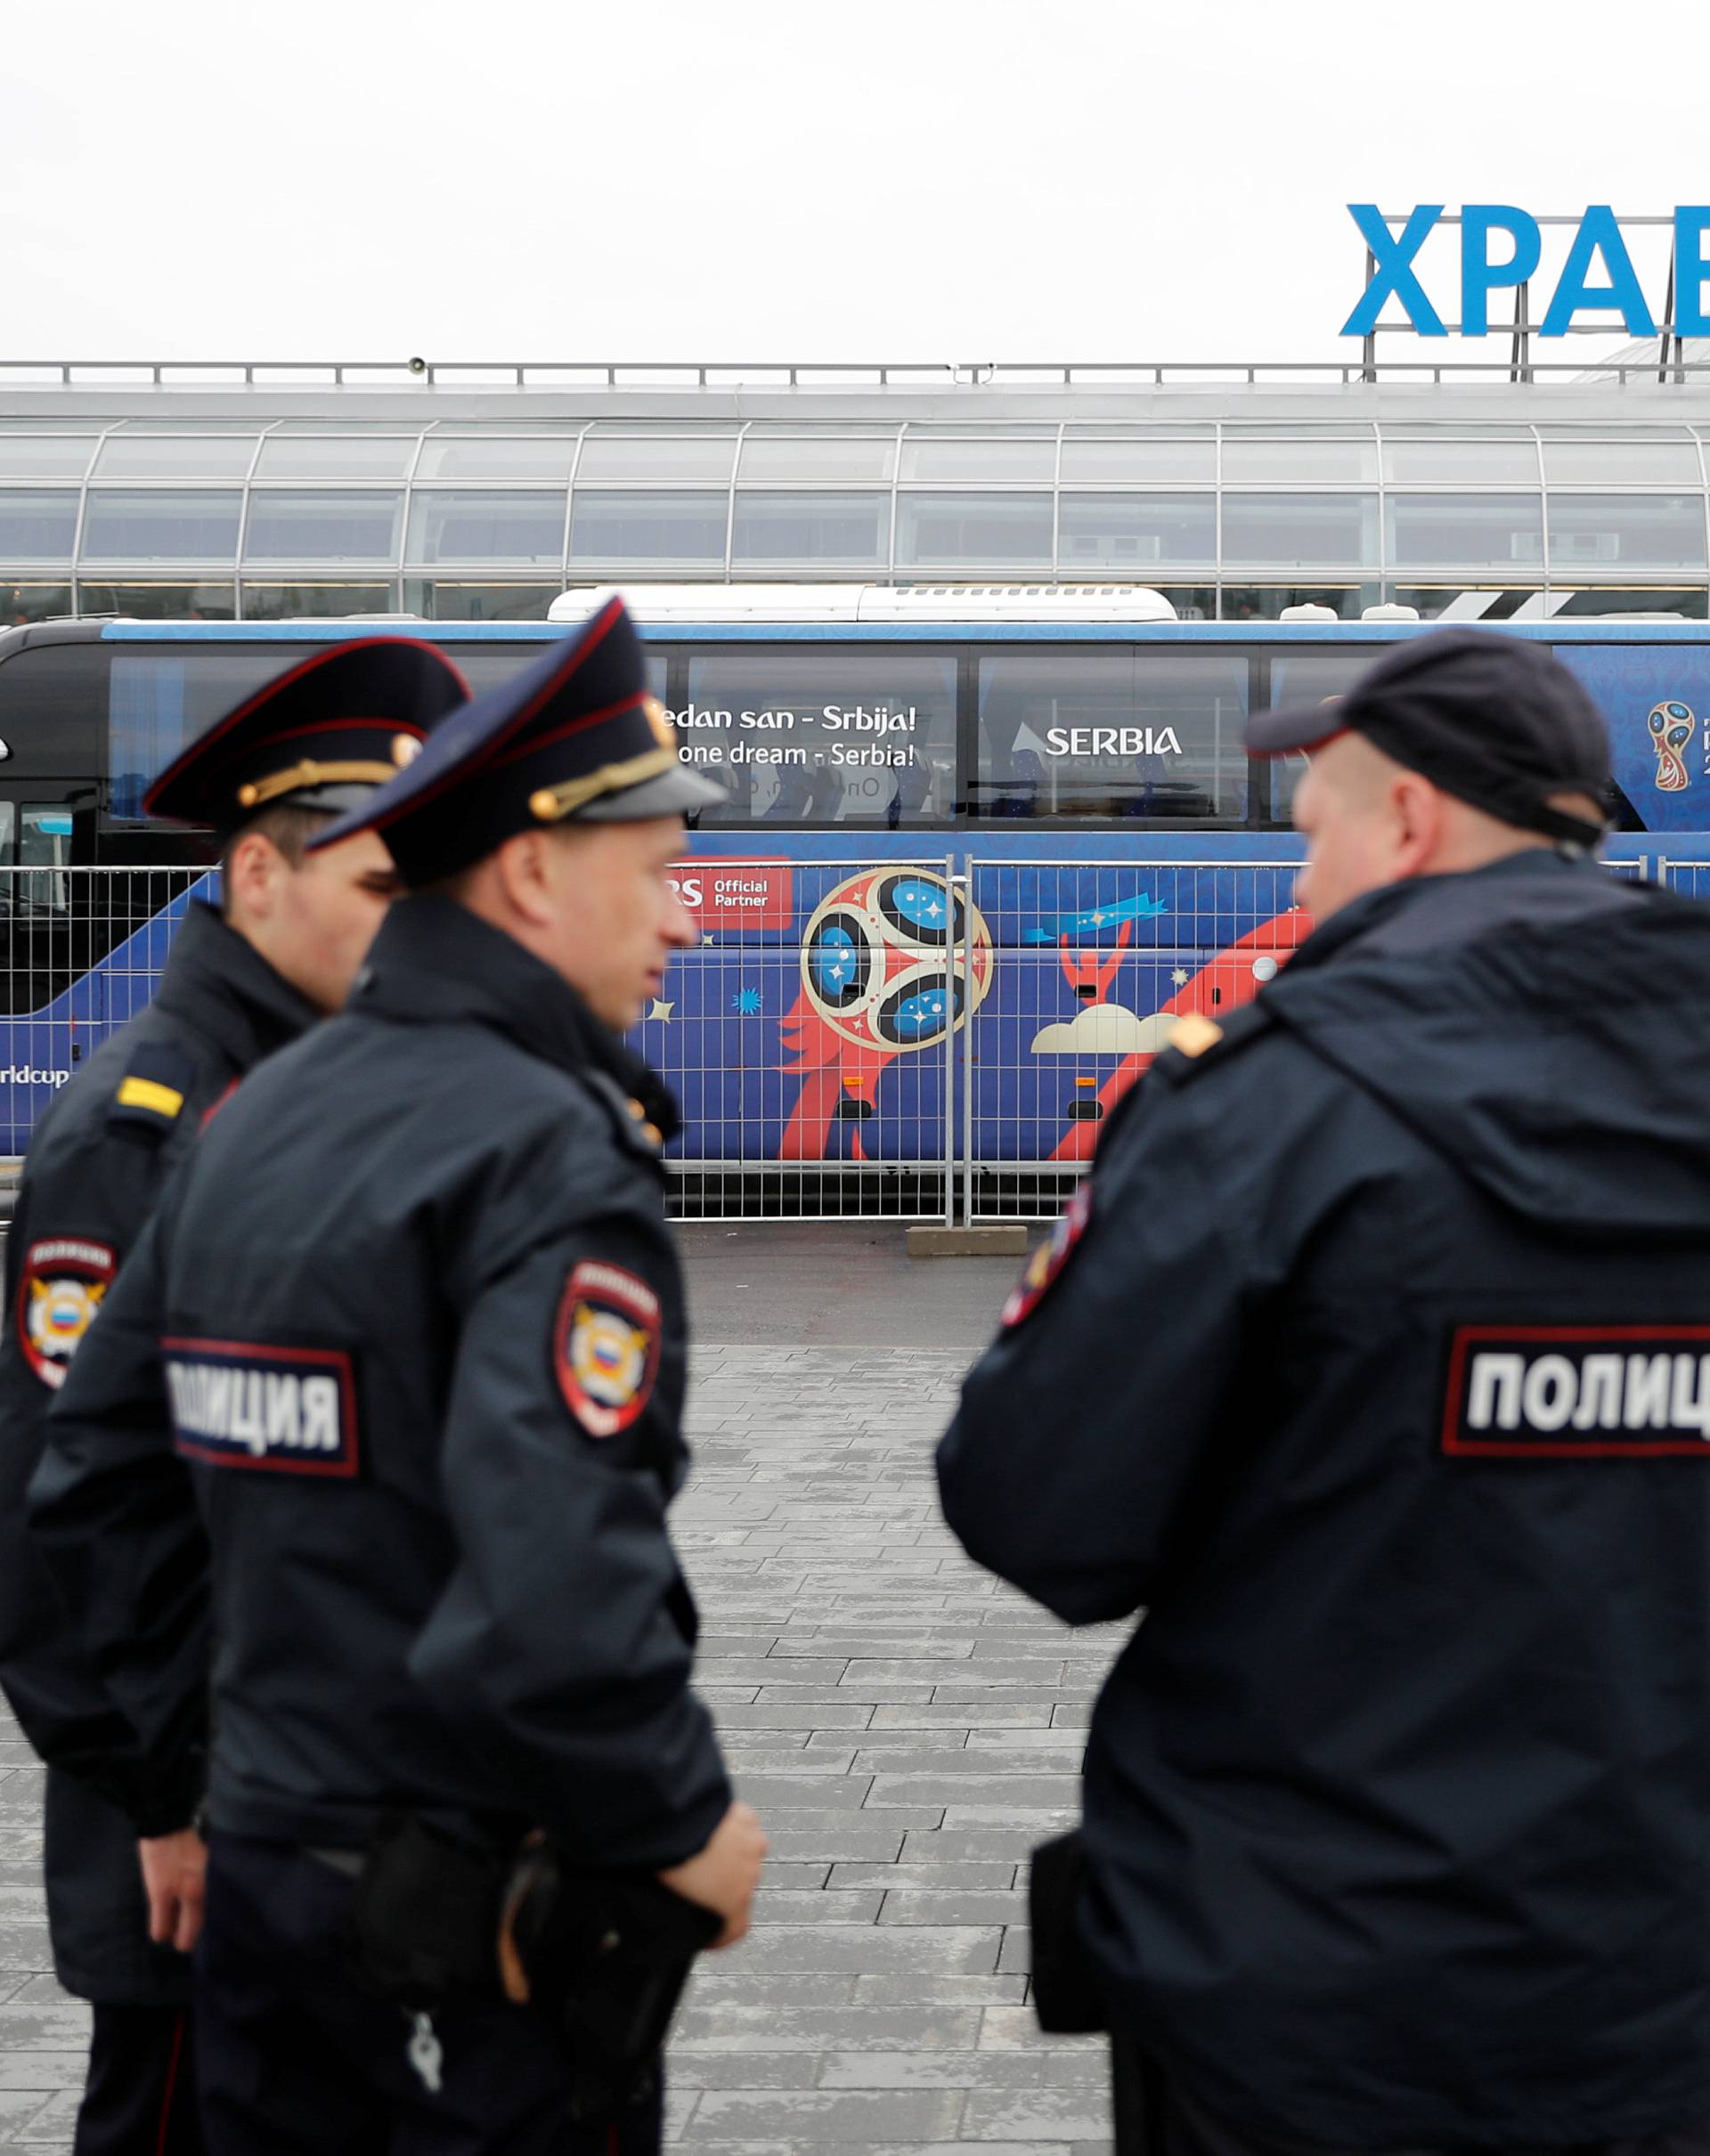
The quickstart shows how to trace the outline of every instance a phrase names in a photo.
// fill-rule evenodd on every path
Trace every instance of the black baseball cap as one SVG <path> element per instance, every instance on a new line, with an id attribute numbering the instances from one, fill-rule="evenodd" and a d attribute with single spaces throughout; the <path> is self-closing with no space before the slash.
<path id="1" fill-rule="evenodd" d="M 1594 845 L 1606 826 L 1550 806 L 1549 796 L 1574 792 L 1601 803 L 1612 785 L 1607 729 L 1600 712 L 1572 673 L 1540 644 L 1488 630 L 1448 629 L 1401 643 L 1383 655 L 1340 699 L 1254 713 L 1246 727 L 1249 753 L 1267 758 L 1316 748 L 1343 732 L 1357 732 L 1388 756 L 1448 793 L 1505 823 L 1578 846 Z"/>

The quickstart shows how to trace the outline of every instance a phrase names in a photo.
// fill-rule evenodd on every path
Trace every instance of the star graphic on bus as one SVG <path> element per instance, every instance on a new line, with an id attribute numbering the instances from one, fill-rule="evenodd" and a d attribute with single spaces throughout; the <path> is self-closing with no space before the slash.
<path id="1" fill-rule="evenodd" d="M 674 1010 L 674 1002 L 655 998 L 645 1015 L 647 1020 L 669 1023 Z"/>
<path id="2" fill-rule="evenodd" d="M 946 1008 L 945 997 L 940 990 L 917 999 L 913 1007 L 899 1013 L 897 1021 L 900 1029 L 909 1031 L 931 1030 L 936 1032 L 941 1029 Z"/>
<path id="3" fill-rule="evenodd" d="M 762 999 L 760 992 L 753 989 L 744 989 L 737 991 L 731 999 L 731 1009 L 737 1013 L 744 1015 L 755 1015 L 760 1013 L 762 1008 Z"/>
<path id="4" fill-rule="evenodd" d="M 1190 977 L 1186 969 L 1178 966 L 1172 970 L 1170 978 L 1173 985 L 1178 988 L 1186 985 Z"/>

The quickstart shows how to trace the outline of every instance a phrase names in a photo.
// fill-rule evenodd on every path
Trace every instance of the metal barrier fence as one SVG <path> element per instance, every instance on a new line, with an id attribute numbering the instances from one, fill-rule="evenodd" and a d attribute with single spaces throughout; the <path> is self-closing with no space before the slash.
<path id="1" fill-rule="evenodd" d="M 1118 859 L 1029 862 L 991 858 L 969 861 L 974 918 L 984 922 L 997 958 L 991 997 L 965 1040 L 959 1124 L 962 1215 L 966 1220 L 1046 1218 L 1054 1213 L 1091 1158 L 1102 1123 L 1122 1093 L 1142 1075 L 1182 1016 L 1197 1011 L 1214 1020 L 1250 1000 L 1303 938 L 1309 924 L 1291 899 L 1298 862 L 1282 859 L 1217 864 Z"/>
<path id="2" fill-rule="evenodd" d="M 214 886 L 210 873 L 199 867 L 78 867 L 53 865 L 0 868 L 0 1154 L 21 1152 L 34 1124 L 53 1096 L 110 1033 L 141 1011 L 153 997 L 173 933 L 191 897 Z"/>
<path id="3" fill-rule="evenodd" d="M 677 887 L 701 926 L 702 944 L 674 964 L 664 995 L 644 1017 L 631 1041 L 673 1086 L 686 1125 L 672 1159 L 671 1210 L 691 1218 L 950 1218 L 954 1195 L 952 1115 L 957 1017 L 970 975 L 961 950 L 964 900 L 947 858 L 851 864 L 705 857 L 678 865 Z"/>
<path id="4" fill-rule="evenodd" d="M 673 871 L 704 940 L 680 961 L 631 1039 L 678 1094 L 686 1127 L 670 1150 L 670 1210 L 680 1218 L 1017 1220 L 1051 1217 L 1087 1167 L 1106 1116 L 1186 1014 L 1216 1020 L 1247 1001 L 1282 965 L 1310 925 L 1291 900 L 1298 862 L 919 858 L 867 864 L 702 856 Z M 43 867 L 1 870 L 0 1154 L 21 1152 L 37 1117 L 102 1039 L 150 1000 L 187 900 L 214 884 L 202 869 Z M 1657 859 L 1657 880 L 1710 898 L 1710 864 Z"/>

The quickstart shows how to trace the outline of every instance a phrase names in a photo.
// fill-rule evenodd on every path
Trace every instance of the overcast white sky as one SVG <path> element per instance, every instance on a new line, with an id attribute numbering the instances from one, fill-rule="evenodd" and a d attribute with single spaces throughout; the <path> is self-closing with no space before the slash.
<path id="1" fill-rule="evenodd" d="M 564 0 L 295 0 L 286 7 L 9 0 L 0 9 L 1 358 L 696 359 L 1119 360 L 1329 357 L 1362 283 L 1362 247 L 1344 203 L 1502 200 L 1543 213 L 1606 200 L 1629 214 L 1710 198 L 1703 118 L 1710 19 L 1705 1 L 1455 0 L 1326 7 L 1253 0 L 639 0 L 600 8 Z M 1459 305 L 1450 254 L 1429 284 L 1447 318 Z"/>

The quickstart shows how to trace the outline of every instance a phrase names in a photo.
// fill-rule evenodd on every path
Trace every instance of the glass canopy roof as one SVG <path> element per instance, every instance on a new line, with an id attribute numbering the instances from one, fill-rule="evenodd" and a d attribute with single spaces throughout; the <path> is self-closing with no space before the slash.
<path id="1" fill-rule="evenodd" d="M 1710 581 L 1706 427 L 1614 414 L 1599 423 L 1250 419 L 965 425 L 842 420 L 322 421 L 0 420 L 0 585 L 12 592 L 14 620 L 49 611 L 169 611 L 200 590 L 205 612 L 256 614 L 383 611 L 528 613 L 561 583 L 623 578 L 1125 581 L 1192 590 L 1192 609 L 1224 611 L 1230 593 L 1341 587 L 1368 601 L 1418 585 L 1616 586 L 1699 612 Z"/>

